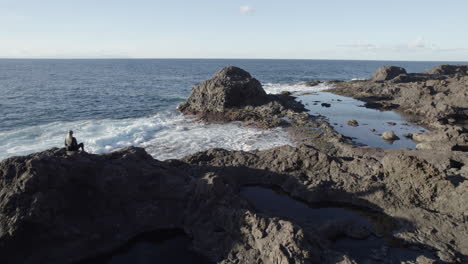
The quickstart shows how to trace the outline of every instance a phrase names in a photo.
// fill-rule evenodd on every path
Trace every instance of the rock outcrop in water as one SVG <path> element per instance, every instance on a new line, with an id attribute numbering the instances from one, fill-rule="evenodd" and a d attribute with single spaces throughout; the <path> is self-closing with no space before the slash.
<path id="1" fill-rule="evenodd" d="M 207 121 L 242 121 L 246 124 L 252 126 L 267 128 L 282 126 L 288 126 L 291 124 L 284 118 L 294 119 L 298 118 L 298 115 L 305 110 L 303 105 L 295 101 L 293 97 L 287 94 L 275 95 L 267 95 L 259 81 L 254 78 L 247 72 L 239 68 L 232 66 L 223 68 L 219 71 L 210 79 L 192 88 L 192 92 L 189 98 L 178 106 L 178 110 L 186 114 L 196 115 Z"/>
<path id="2" fill-rule="evenodd" d="M 226 67 L 215 73 L 212 79 L 203 82 L 193 88 L 191 96 L 183 103 L 178 107 L 181 112 L 200 113 L 206 112 L 221 113 L 230 108 L 241 107 L 249 105 L 256 106 L 266 103 L 268 99 L 267 95 L 259 81 L 251 76 L 248 72 L 236 67 Z"/>
<path id="3" fill-rule="evenodd" d="M 291 93 L 273 94 L 266 94 L 260 83 L 247 72 L 237 67 L 230 66 L 222 69 L 214 74 L 213 78 L 202 83 L 192 88 L 192 92 L 189 98 L 178 106 L 178 110 L 185 114 L 195 115 L 207 122 L 217 122 L 242 121 L 244 125 L 262 128 L 287 127 L 294 141 L 311 144 L 320 149 L 325 149 L 331 152 L 335 149 L 335 142 L 352 142 L 349 138 L 345 137 L 338 133 L 323 119 L 307 114 L 303 104 L 295 100 Z"/>

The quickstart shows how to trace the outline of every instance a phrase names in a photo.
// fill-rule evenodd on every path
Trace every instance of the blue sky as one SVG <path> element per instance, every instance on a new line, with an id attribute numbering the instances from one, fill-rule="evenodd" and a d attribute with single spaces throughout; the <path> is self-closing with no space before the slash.
<path id="1" fill-rule="evenodd" d="M 426 0 L 386 1 L 380 0 L 330 0 L 326 1 L 306 0 L 279 1 L 275 0 L 173 0 L 169 1 L 147 0 L 0 0 L 0 57 L 29 58 L 226 58 L 336 59 L 395 60 L 427 60 L 468 61 L 468 0 Z"/>

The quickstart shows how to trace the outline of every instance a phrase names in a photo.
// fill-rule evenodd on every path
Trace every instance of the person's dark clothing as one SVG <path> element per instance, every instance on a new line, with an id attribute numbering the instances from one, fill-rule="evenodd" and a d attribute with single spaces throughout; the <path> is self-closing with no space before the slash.
<path id="1" fill-rule="evenodd" d="M 72 137 L 72 141 L 71 145 L 67 145 L 67 141 L 65 138 L 65 146 L 67 151 L 77 151 L 81 148 L 83 152 L 84 150 L 84 144 L 82 143 L 78 144 L 76 138 L 74 137 Z"/>

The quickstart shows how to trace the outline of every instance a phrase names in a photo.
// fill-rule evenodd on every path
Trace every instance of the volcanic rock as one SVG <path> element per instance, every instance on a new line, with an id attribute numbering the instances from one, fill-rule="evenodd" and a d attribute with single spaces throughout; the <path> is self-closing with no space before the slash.
<path id="1" fill-rule="evenodd" d="M 355 127 L 359 126 L 359 125 L 358 121 L 354 120 L 350 120 L 347 122 L 349 126 L 351 126 Z"/>
<path id="2" fill-rule="evenodd" d="M 366 101 L 366 105 L 382 110 L 392 109 L 403 113 L 418 123 L 427 127 L 438 133 L 445 133 L 444 130 L 451 131 L 455 130 L 459 132 L 443 138 L 448 145 L 462 144 L 467 145 L 468 117 L 468 77 L 466 73 L 466 65 L 441 65 L 429 71 L 429 73 L 413 73 L 407 74 L 412 79 L 407 82 L 395 82 L 396 79 L 383 81 L 377 83 L 373 81 L 352 81 L 335 83 L 335 88 L 328 91 Z M 415 140 L 419 141 L 417 135 Z"/>
<path id="3" fill-rule="evenodd" d="M 251 105 L 255 106 L 265 103 L 268 99 L 266 94 L 258 80 L 254 78 L 247 72 L 237 67 L 230 66 L 222 69 L 214 74 L 213 78 L 203 82 L 193 88 L 190 96 L 186 101 L 179 105 L 178 109 L 182 112 L 198 113 L 207 112 L 225 112 L 226 109 Z"/>
<path id="4" fill-rule="evenodd" d="M 80 153 L 69 157 L 64 149 L 53 149 L 22 157 L 15 157 L 4 160 L 0 164 L 0 263 L 17 264 L 41 263 L 56 264 L 76 263 L 109 252 L 120 247 L 137 235 L 145 232 L 178 228 L 185 231 L 193 240 L 193 248 L 214 262 L 254 263 L 260 261 L 264 263 L 305 263 L 316 262 L 321 253 L 319 247 L 305 238 L 303 229 L 290 221 L 255 214 L 253 209 L 238 195 L 236 187 L 226 176 L 215 172 L 197 173 L 197 168 L 181 169 L 181 161 L 163 162 L 155 160 L 140 148 L 132 147 L 104 155 Z M 289 248 L 284 253 L 280 248 Z"/>
<path id="5" fill-rule="evenodd" d="M 405 74 L 407 73 L 405 69 L 400 67 L 392 66 L 383 66 L 379 68 L 374 73 L 371 78 L 371 80 L 375 82 L 382 81 L 391 80 L 401 74 Z"/>
<path id="6" fill-rule="evenodd" d="M 314 81 L 308 81 L 304 82 L 304 85 L 312 87 L 312 86 L 316 86 L 321 83 L 323 82 L 316 80 L 312 80 Z"/>
<path id="7" fill-rule="evenodd" d="M 431 257 L 432 252 L 445 261 L 461 263 L 463 254 L 467 254 L 468 234 L 462 223 L 466 207 L 468 181 L 452 180 L 450 175 L 468 176 L 465 165 L 468 159 L 458 155 L 447 158 L 436 153 L 428 156 L 409 151 L 391 150 L 364 155 L 354 152 L 359 150 L 351 148 L 334 157 L 305 144 L 297 147 L 285 146 L 263 151 L 248 152 L 213 149 L 191 155 L 181 160 L 158 161 L 153 159 L 142 149 L 132 147 L 105 155 L 79 154 L 69 157 L 63 149 L 54 149 L 22 157 L 9 158 L 0 163 L 0 263 L 72 263 L 113 250 L 142 232 L 172 228 L 183 229 L 192 239 L 193 248 L 216 263 L 335 263 L 336 257 L 353 258 L 332 246 L 337 237 L 365 238 L 369 232 L 339 218 L 329 223 L 336 227 L 334 232 L 322 226 L 303 225 L 298 219 L 279 217 L 267 214 L 247 203 L 238 193 L 242 186 L 260 185 L 280 188 L 289 195 L 311 204 L 318 203 L 340 204 L 359 208 L 368 214 L 381 213 L 371 217 L 377 228 L 369 231 L 376 235 L 393 238 L 393 231 L 398 226 L 397 239 L 417 250 L 412 254 Z M 389 253 L 378 259 L 396 256 Z"/>
<path id="8" fill-rule="evenodd" d="M 437 66 L 426 72 L 429 74 L 447 75 L 458 74 L 464 75 L 468 75 L 468 65 L 439 65 L 441 66 Z"/>
<path id="9" fill-rule="evenodd" d="M 342 203 L 370 210 L 382 211 L 398 219 L 398 239 L 403 239 L 405 244 L 414 246 L 423 244 L 444 261 L 457 263 L 461 263 L 468 252 L 467 231 L 463 224 L 468 204 L 459 201 L 468 200 L 468 180 L 468 170 L 464 171 L 462 164 L 467 164 L 468 159 L 467 155 L 456 155 L 451 158 L 458 160 L 456 169 L 452 171 L 453 163 L 449 157 L 430 150 L 423 152 L 408 150 L 385 150 L 376 152 L 367 148 L 358 151 L 354 148 L 350 148 L 345 157 L 330 156 L 307 145 L 301 145 L 297 147 L 286 146 L 253 153 L 215 149 L 191 155 L 183 159 L 187 163 L 202 169 L 221 171 L 223 175 L 240 185 L 251 185 L 274 186 L 294 197 L 309 203 Z M 382 219 L 382 224 L 391 230 L 392 223 Z M 450 179 L 452 174 L 464 176 L 457 181 Z M 305 236 L 316 234 L 311 230 L 305 229 Z M 326 253 L 322 255 L 322 261 L 331 256 Z"/>
<path id="10" fill-rule="evenodd" d="M 291 122 L 287 122 L 284 117 L 294 120 L 295 114 L 305 111 L 304 105 L 294 100 L 290 93 L 286 93 L 277 95 L 267 95 L 263 89 L 259 81 L 252 77 L 248 72 L 236 67 L 231 66 L 224 68 L 216 73 L 212 79 L 205 81 L 194 87 L 189 98 L 178 106 L 178 110 L 185 114 L 189 114 L 196 115 L 203 120 L 211 122 L 242 121 L 247 125 L 265 128 L 269 128 L 281 126 L 289 126 Z"/>
<path id="11" fill-rule="evenodd" d="M 381 138 L 385 140 L 397 140 L 400 138 L 392 131 L 387 131 L 382 134 Z"/>

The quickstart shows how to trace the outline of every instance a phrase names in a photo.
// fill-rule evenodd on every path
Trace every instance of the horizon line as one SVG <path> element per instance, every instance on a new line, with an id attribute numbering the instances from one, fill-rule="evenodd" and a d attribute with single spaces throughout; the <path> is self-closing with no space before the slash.
<path id="1" fill-rule="evenodd" d="M 186 57 L 188 58 L 166 57 L 168 58 L 162 57 L 122 57 L 66 57 L 61 58 L 56 57 L 0 57 L 0 60 L 286 60 L 309 61 L 379 61 L 402 62 L 459 62 L 468 63 L 468 61 L 458 60 L 412 60 L 374 59 L 317 59 L 319 58 L 313 59 L 307 58 L 303 59 L 291 58 L 199 58 L 195 58 Z"/>

